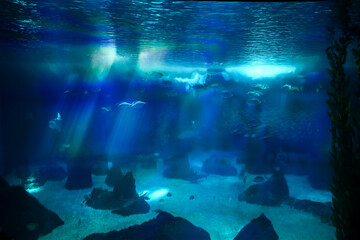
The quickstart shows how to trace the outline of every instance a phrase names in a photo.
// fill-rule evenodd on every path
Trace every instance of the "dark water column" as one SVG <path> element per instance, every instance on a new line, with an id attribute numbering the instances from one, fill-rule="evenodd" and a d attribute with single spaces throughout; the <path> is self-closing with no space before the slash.
<path id="1" fill-rule="evenodd" d="M 4 174 L 8 174 L 15 170 L 18 177 L 26 178 L 30 173 L 28 166 L 28 154 L 29 150 L 28 145 L 28 138 L 31 127 L 31 120 L 27 116 L 25 105 L 25 103 L 21 101 L 12 100 L 3 98 L 1 102 L 1 111 L 0 115 L 1 119 L 1 133 L 2 165 Z"/>

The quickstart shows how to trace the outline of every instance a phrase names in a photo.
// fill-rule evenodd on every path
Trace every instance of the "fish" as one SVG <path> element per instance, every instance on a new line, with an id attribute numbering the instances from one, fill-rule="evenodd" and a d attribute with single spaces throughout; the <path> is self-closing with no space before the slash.
<path id="1" fill-rule="evenodd" d="M 281 87 L 283 88 L 290 92 L 301 92 L 303 90 L 302 86 L 298 87 L 296 86 L 292 86 L 289 84 L 285 84 Z"/>
<path id="2" fill-rule="evenodd" d="M 95 94 L 101 92 L 101 88 L 96 88 L 92 89 L 86 89 L 82 91 L 78 90 L 68 90 L 64 91 L 65 96 L 66 95 L 75 96 L 81 96 L 79 95 L 85 96 L 91 94 Z"/>
<path id="3" fill-rule="evenodd" d="M 105 106 L 107 107 L 102 107 L 100 108 L 102 112 L 107 112 L 111 111 L 112 107 L 110 106 Z"/>
<path id="4" fill-rule="evenodd" d="M 134 108 L 139 108 L 146 104 L 145 102 L 141 101 L 135 101 L 137 102 L 132 102 L 131 107 Z"/>
<path id="5" fill-rule="evenodd" d="M 59 152 L 64 152 L 65 150 L 70 148 L 70 144 L 61 144 L 59 148 Z"/>
<path id="6" fill-rule="evenodd" d="M 57 117 L 49 121 L 49 125 L 48 123 L 50 129 L 55 130 L 59 132 L 61 132 L 61 127 L 62 121 L 60 113 L 58 111 L 57 116 Z"/>
<path id="7" fill-rule="evenodd" d="M 256 91 L 250 91 L 246 93 L 248 96 L 258 97 L 264 94 L 260 93 L 262 92 Z"/>
<path id="8" fill-rule="evenodd" d="M 122 102 L 118 104 L 117 105 L 118 108 L 124 108 L 122 107 L 129 108 L 127 107 L 136 108 L 141 108 L 144 104 L 145 106 L 146 102 L 140 101 L 135 101 L 131 103 L 126 102 Z"/>
<path id="9" fill-rule="evenodd" d="M 266 84 L 262 84 L 258 83 L 259 84 L 256 84 L 252 86 L 254 90 L 255 89 L 260 90 L 265 90 L 269 88 L 270 87 Z"/>
<path id="10" fill-rule="evenodd" d="M 286 89 L 289 90 L 293 87 L 289 84 L 285 84 L 281 87 Z"/>
<path id="11" fill-rule="evenodd" d="M 118 104 L 117 105 L 118 108 L 122 108 L 125 107 L 125 108 L 133 106 L 131 105 L 133 104 L 126 102 L 122 102 Z"/>
<path id="12" fill-rule="evenodd" d="M 163 73 L 159 72 L 152 72 L 149 76 L 150 79 L 160 79 L 164 76 Z"/>

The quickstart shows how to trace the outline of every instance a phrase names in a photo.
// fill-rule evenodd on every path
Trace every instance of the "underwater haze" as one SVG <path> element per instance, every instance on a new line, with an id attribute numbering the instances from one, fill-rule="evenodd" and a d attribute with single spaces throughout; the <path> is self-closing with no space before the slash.
<path id="1" fill-rule="evenodd" d="M 272 239 L 335 239 L 335 230 L 330 221 L 331 183 L 332 170 L 329 165 L 329 153 L 331 140 L 326 91 L 329 85 L 328 62 L 325 51 L 328 46 L 329 28 L 339 26 L 331 2 L 242 2 L 103 0 L 51 1 L 3 0 L 0 4 L 0 97 L 0 173 L 10 184 L 22 186 L 27 192 L 24 196 L 36 198 L 45 208 L 57 215 L 63 222 L 46 231 L 39 219 L 0 223 L 0 233 L 18 239 L 120 239 L 170 239 L 250 239 L 246 229 L 253 228 Z M 120 236 L 99 234 L 117 230 Z M 17 224 L 25 226 L 18 231 L 11 231 Z M 162 238 L 157 235 L 156 228 L 161 229 Z M 138 223 L 143 229 L 133 228 Z"/>

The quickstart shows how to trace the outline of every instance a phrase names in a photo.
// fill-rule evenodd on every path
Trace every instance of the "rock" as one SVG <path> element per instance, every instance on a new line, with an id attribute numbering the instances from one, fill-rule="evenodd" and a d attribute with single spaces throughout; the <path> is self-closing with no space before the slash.
<path id="1" fill-rule="evenodd" d="M 69 190 L 76 190 L 80 189 L 89 188 L 92 186 L 92 178 L 91 174 L 92 170 L 92 166 L 89 164 L 84 163 L 85 160 L 81 159 L 77 159 L 70 162 L 68 164 L 68 176 L 67 181 L 65 187 Z"/>
<path id="2" fill-rule="evenodd" d="M 96 233 L 88 236 L 83 240 L 113 240 L 117 239 L 136 240 L 140 239 L 143 240 L 153 240 L 151 239 L 165 240 L 169 239 L 174 240 L 210 240 L 210 236 L 208 232 L 200 228 L 195 226 L 185 219 L 179 217 L 175 217 L 170 214 L 166 212 L 160 212 L 157 217 L 149 221 L 145 222 L 140 225 L 135 225 L 123 230 L 117 231 L 113 231 L 106 233 Z"/>
<path id="3" fill-rule="evenodd" d="M 147 213 L 150 209 L 150 207 L 143 197 L 139 197 L 136 191 L 135 181 L 132 174 L 129 172 L 124 176 L 118 179 L 112 192 L 105 189 L 99 188 L 94 188 L 91 193 L 91 194 L 85 197 L 85 204 L 96 209 L 113 210 L 112 213 L 119 214 L 125 216 L 130 216 L 128 215 Z"/>
<path id="4" fill-rule="evenodd" d="M 244 226 L 234 239 L 235 240 L 275 240 L 279 239 L 279 238 L 272 225 L 271 221 L 262 213 L 258 218 L 254 219 L 248 224 Z"/>
<path id="5" fill-rule="evenodd" d="M 252 185 L 246 190 L 241 194 L 239 195 L 238 200 L 241 201 L 245 201 L 248 203 L 252 203 L 256 204 L 272 206 L 279 205 L 285 201 L 289 198 L 289 189 L 285 177 L 281 171 L 276 171 L 266 182 Z"/>
<path id="6" fill-rule="evenodd" d="M 235 176 L 237 175 L 237 171 L 235 167 L 228 163 L 226 160 L 222 159 L 213 158 L 209 158 L 204 162 L 202 167 L 202 171 L 211 174 L 213 174 L 225 176 Z"/>
<path id="7" fill-rule="evenodd" d="M 92 170 L 92 174 L 97 176 L 101 176 L 108 175 L 108 165 L 106 161 L 101 161 L 96 163 L 95 163 Z"/>
<path id="8" fill-rule="evenodd" d="M 123 176 L 120 165 L 118 164 L 114 164 L 110 170 L 109 169 L 108 175 L 105 180 L 106 184 L 111 187 L 113 187 L 115 186 L 115 182 L 122 178 Z"/>
<path id="9" fill-rule="evenodd" d="M 317 202 L 309 200 L 301 200 L 293 198 L 289 198 L 286 202 L 286 204 L 295 209 L 302 210 L 302 211 L 310 213 L 317 217 L 319 217 L 322 222 L 324 223 L 331 224 L 332 211 L 331 208 L 331 202 L 324 203 L 320 202 Z"/>
<path id="10" fill-rule="evenodd" d="M 135 180 L 131 172 L 127 172 L 125 176 L 119 179 L 118 180 L 115 184 L 114 189 L 114 196 L 118 198 L 122 198 L 126 199 L 131 198 L 137 198 L 138 196 L 135 185 Z"/>
<path id="11" fill-rule="evenodd" d="M 145 198 L 138 198 L 138 199 L 134 201 L 130 204 L 127 206 L 112 211 L 112 213 L 118 214 L 124 216 L 128 216 L 136 214 L 144 214 L 148 212 L 149 212 L 150 208 L 149 204 L 143 199 Z"/>
<path id="12" fill-rule="evenodd" d="M 0 177 L 0 225 L 2 234 L 10 239 L 15 239 L 36 240 L 40 236 L 48 234 L 55 228 L 64 224 L 64 222 L 54 212 L 50 211 L 40 204 L 39 201 L 30 194 L 21 186 L 9 186 L 5 180 Z M 3 239 L 1 235 L 0 236 Z"/>

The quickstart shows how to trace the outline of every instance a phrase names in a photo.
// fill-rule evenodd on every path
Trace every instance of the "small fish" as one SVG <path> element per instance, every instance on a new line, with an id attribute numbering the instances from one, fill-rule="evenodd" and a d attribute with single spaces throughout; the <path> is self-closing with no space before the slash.
<path id="1" fill-rule="evenodd" d="M 289 84 L 285 84 L 281 87 L 286 89 L 289 90 L 293 87 Z"/>
<path id="2" fill-rule="evenodd" d="M 102 107 L 100 108 L 102 112 L 107 112 L 111 111 L 112 107 L 110 106 L 105 106 L 107 107 Z"/>
<path id="3" fill-rule="evenodd" d="M 301 92 L 303 90 L 302 87 L 303 86 L 298 87 L 294 86 L 292 86 L 289 84 L 285 84 L 281 87 L 283 88 L 290 92 Z"/>
<path id="4" fill-rule="evenodd" d="M 137 102 L 132 102 L 131 107 L 134 108 L 139 108 L 146 104 L 145 102 L 141 101 L 135 101 Z"/>
<path id="5" fill-rule="evenodd" d="M 252 86 L 254 88 L 252 89 L 265 90 L 269 88 L 270 87 L 266 84 L 262 84 L 258 83 L 259 84 L 256 84 Z"/>
<path id="6" fill-rule="evenodd" d="M 248 96 L 258 97 L 262 95 L 262 93 L 258 91 L 250 91 L 246 93 Z"/>
<path id="7" fill-rule="evenodd" d="M 64 91 L 64 94 L 74 96 L 76 96 L 82 94 L 78 91 L 74 90 L 68 90 Z"/>
<path id="8" fill-rule="evenodd" d="M 116 107 L 120 108 L 127 107 L 125 108 L 130 107 L 133 105 L 130 103 L 126 102 L 122 102 L 116 105 L 118 106 Z"/>
<path id="9" fill-rule="evenodd" d="M 61 132 L 61 125 L 62 121 L 60 113 L 57 113 L 57 118 L 53 118 L 55 119 L 49 121 L 49 125 L 48 123 L 50 129 L 54 130 L 58 130 L 56 131 Z"/>
<path id="10" fill-rule="evenodd" d="M 139 108 L 146 104 L 145 102 L 141 101 L 135 101 L 131 103 L 126 102 L 122 102 L 118 104 L 117 105 L 118 108 L 127 107 L 125 108 L 129 107 L 134 108 Z"/>
<path id="11" fill-rule="evenodd" d="M 64 152 L 65 150 L 70 148 L 70 144 L 61 144 L 59 148 L 59 152 Z"/>
<path id="12" fill-rule="evenodd" d="M 161 79 L 163 76 L 164 75 L 160 72 L 152 72 L 149 76 L 149 78 L 154 79 Z"/>
<path id="13" fill-rule="evenodd" d="M 292 87 L 292 88 L 288 90 L 291 92 L 300 92 L 304 89 L 301 87 Z"/>

